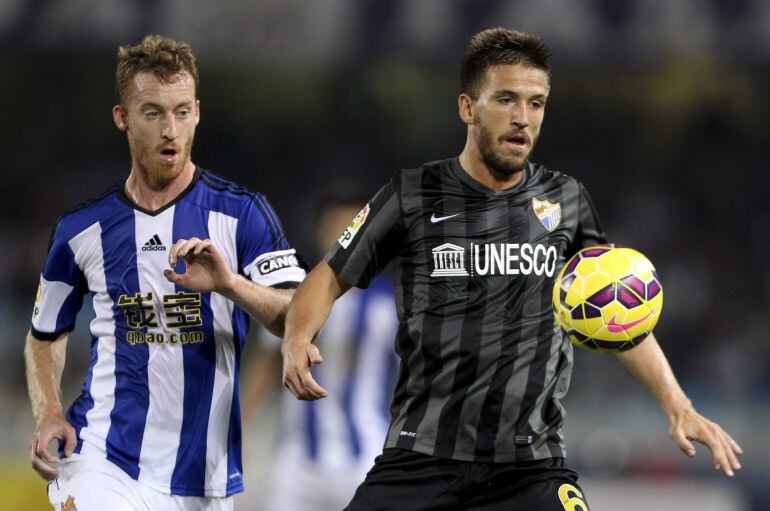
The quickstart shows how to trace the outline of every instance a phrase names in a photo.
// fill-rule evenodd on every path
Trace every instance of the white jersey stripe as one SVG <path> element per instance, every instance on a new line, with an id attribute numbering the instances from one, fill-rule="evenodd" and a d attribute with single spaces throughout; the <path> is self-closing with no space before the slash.
<path id="1" fill-rule="evenodd" d="M 96 318 L 91 322 L 91 334 L 97 338 L 97 361 L 92 370 L 90 392 L 94 401 L 93 406 L 86 414 L 86 425 L 80 430 L 80 437 L 83 441 L 82 454 L 87 455 L 92 448 L 99 456 L 106 456 L 106 447 L 105 443 L 111 423 L 110 417 L 115 401 L 115 323 L 112 313 L 112 300 L 107 291 L 102 244 L 102 231 L 99 223 L 95 223 L 71 240 L 69 244 L 75 256 L 75 261 L 88 277 L 88 288 L 94 293 L 93 306 Z"/>
<path id="2" fill-rule="evenodd" d="M 41 274 L 40 281 L 40 302 L 36 308 L 35 312 L 32 319 L 32 326 L 39 331 L 56 331 L 57 315 L 52 314 L 46 315 L 38 315 L 37 310 L 59 311 L 62 307 L 66 299 L 74 287 L 66 283 L 57 281 L 47 281 Z"/>
<path id="3" fill-rule="evenodd" d="M 216 368 L 207 432 L 206 471 L 205 482 L 208 494 L 212 496 L 224 496 L 225 492 L 214 491 L 214 489 L 226 488 L 230 477 L 242 477 L 241 473 L 227 474 L 228 429 L 234 390 L 234 383 L 237 377 L 235 370 L 235 348 L 233 342 L 232 316 L 233 312 L 233 303 L 217 293 L 212 293 L 210 299 L 214 325 L 216 357 Z M 225 256 L 231 269 L 237 272 L 237 249 L 235 245 L 237 222 L 236 218 L 217 212 L 210 212 L 208 222 L 209 237 Z"/>
<path id="4" fill-rule="evenodd" d="M 185 388 L 182 346 L 159 342 L 146 342 L 149 352 L 148 371 L 149 402 L 139 460 L 139 480 L 161 491 L 169 492 L 172 476 L 176 463 L 183 417 L 183 405 L 179 391 Z M 154 308 L 156 326 L 147 327 L 147 333 L 170 335 L 179 334 L 179 329 L 164 326 L 165 315 L 161 309 L 164 295 L 176 293 L 174 285 L 161 274 L 168 266 L 168 250 L 173 243 L 172 234 L 175 205 L 154 217 L 135 210 L 135 242 L 137 254 L 136 261 L 140 290 L 143 295 L 153 294 L 152 303 Z M 157 235 L 166 250 L 142 250 Z"/>

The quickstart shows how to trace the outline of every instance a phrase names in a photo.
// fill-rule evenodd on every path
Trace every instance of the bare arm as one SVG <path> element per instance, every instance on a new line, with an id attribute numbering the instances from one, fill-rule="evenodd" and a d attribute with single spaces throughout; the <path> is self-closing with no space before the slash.
<path id="1" fill-rule="evenodd" d="M 177 274 L 171 269 L 165 270 L 164 274 L 168 280 L 186 288 L 202 292 L 216 292 L 231 300 L 266 327 L 273 334 L 282 336 L 286 313 L 294 291 L 286 289 L 276 289 L 257 284 L 233 272 L 219 250 L 212 241 L 207 239 L 192 238 L 178 240 L 172 247 L 169 254 L 169 264 L 172 269 L 176 265 L 178 258 L 182 258 L 187 266 L 184 274 Z"/>
<path id="2" fill-rule="evenodd" d="M 327 392 L 315 382 L 310 372 L 310 365 L 322 363 L 322 359 L 319 351 L 312 341 L 323 325 L 331 310 L 334 301 L 352 286 L 340 279 L 326 262 L 322 261 L 311 272 L 298 289 L 291 303 L 286 320 L 286 330 L 281 350 L 284 358 L 283 369 L 283 383 L 298 399 L 313 400 L 326 397 Z"/>
<path id="3" fill-rule="evenodd" d="M 61 399 L 60 381 L 65 363 L 67 339 L 67 334 L 64 334 L 54 341 L 40 341 L 28 331 L 24 351 L 28 389 L 37 429 L 30 441 L 30 459 L 33 467 L 43 479 L 49 480 L 59 475 L 58 470 L 49 464 L 60 461 L 48 450 L 48 444 L 54 439 L 64 440 L 65 457 L 71 455 L 76 443 L 75 429 L 65 420 Z"/>
<path id="4" fill-rule="evenodd" d="M 669 364 L 654 335 L 650 334 L 646 340 L 633 349 L 620 353 L 618 358 L 638 380 L 642 382 L 659 402 L 671 424 L 670 435 L 684 453 L 690 456 L 695 456 L 695 448 L 690 440 L 695 440 L 708 446 L 712 453 L 712 458 L 715 468 L 723 470 L 726 475 L 730 477 L 734 475 L 733 471 L 742 468 L 736 457 L 743 452 L 739 445 L 717 424 L 705 418 L 696 411 L 677 381 Z"/>
<path id="5" fill-rule="evenodd" d="M 294 289 L 277 289 L 260 285 L 251 281 L 240 275 L 232 274 L 231 285 L 217 290 L 221 294 L 235 303 L 250 315 L 256 319 L 272 333 L 277 336 L 283 336 L 286 314 L 294 293 Z"/>

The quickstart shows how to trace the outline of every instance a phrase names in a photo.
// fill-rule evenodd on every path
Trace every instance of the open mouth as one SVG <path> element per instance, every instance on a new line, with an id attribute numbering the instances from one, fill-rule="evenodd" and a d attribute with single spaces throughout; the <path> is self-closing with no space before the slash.
<path id="1" fill-rule="evenodd" d="M 519 148 L 527 147 L 528 143 L 527 137 L 523 135 L 515 135 L 517 136 L 507 137 L 504 139 L 510 144 Z"/>
<path id="2" fill-rule="evenodd" d="M 166 160 L 174 160 L 179 152 L 176 149 L 172 148 L 163 148 L 160 153 L 162 158 Z"/>

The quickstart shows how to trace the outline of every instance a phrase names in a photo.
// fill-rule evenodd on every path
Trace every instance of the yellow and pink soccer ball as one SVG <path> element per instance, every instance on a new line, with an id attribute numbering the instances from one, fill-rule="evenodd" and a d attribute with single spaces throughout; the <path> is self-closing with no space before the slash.
<path id="1" fill-rule="evenodd" d="M 604 244 L 583 249 L 573 256 L 563 267 L 556 280 L 553 291 L 553 303 L 556 320 L 574 344 L 596 352 L 615 353 L 631 349 L 642 341 L 651 333 L 659 318 L 663 302 L 663 290 L 660 279 L 653 265 L 644 255 L 633 249 L 613 244 Z"/>

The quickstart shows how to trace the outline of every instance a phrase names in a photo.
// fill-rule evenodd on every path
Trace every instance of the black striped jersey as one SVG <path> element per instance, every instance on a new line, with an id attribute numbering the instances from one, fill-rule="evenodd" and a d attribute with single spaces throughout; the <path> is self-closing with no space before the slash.
<path id="1" fill-rule="evenodd" d="M 486 187 L 464 171 L 456 158 L 425 164 L 417 169 L 398 171 L 354 219 L 325 258 L 342 280 L 362 288 L 390 261 L 394 261 L 399 324 L 395 349 L 400 358 L 400 373 L 391 407 L 391 422 L 385 445 L 458 460 L 493 462 L 512 462 L 566 456 L 565 442 L 561 429 L 565 413 L 560 402 L 568 390 L 573 359 L 572 346 L 554 320 L 551 298 L 553 282 L 564 262 L 581 248 L 607 241 L 588 193 L 576 179 L 529 162 L 519 183 L 498 193 Z"/>

